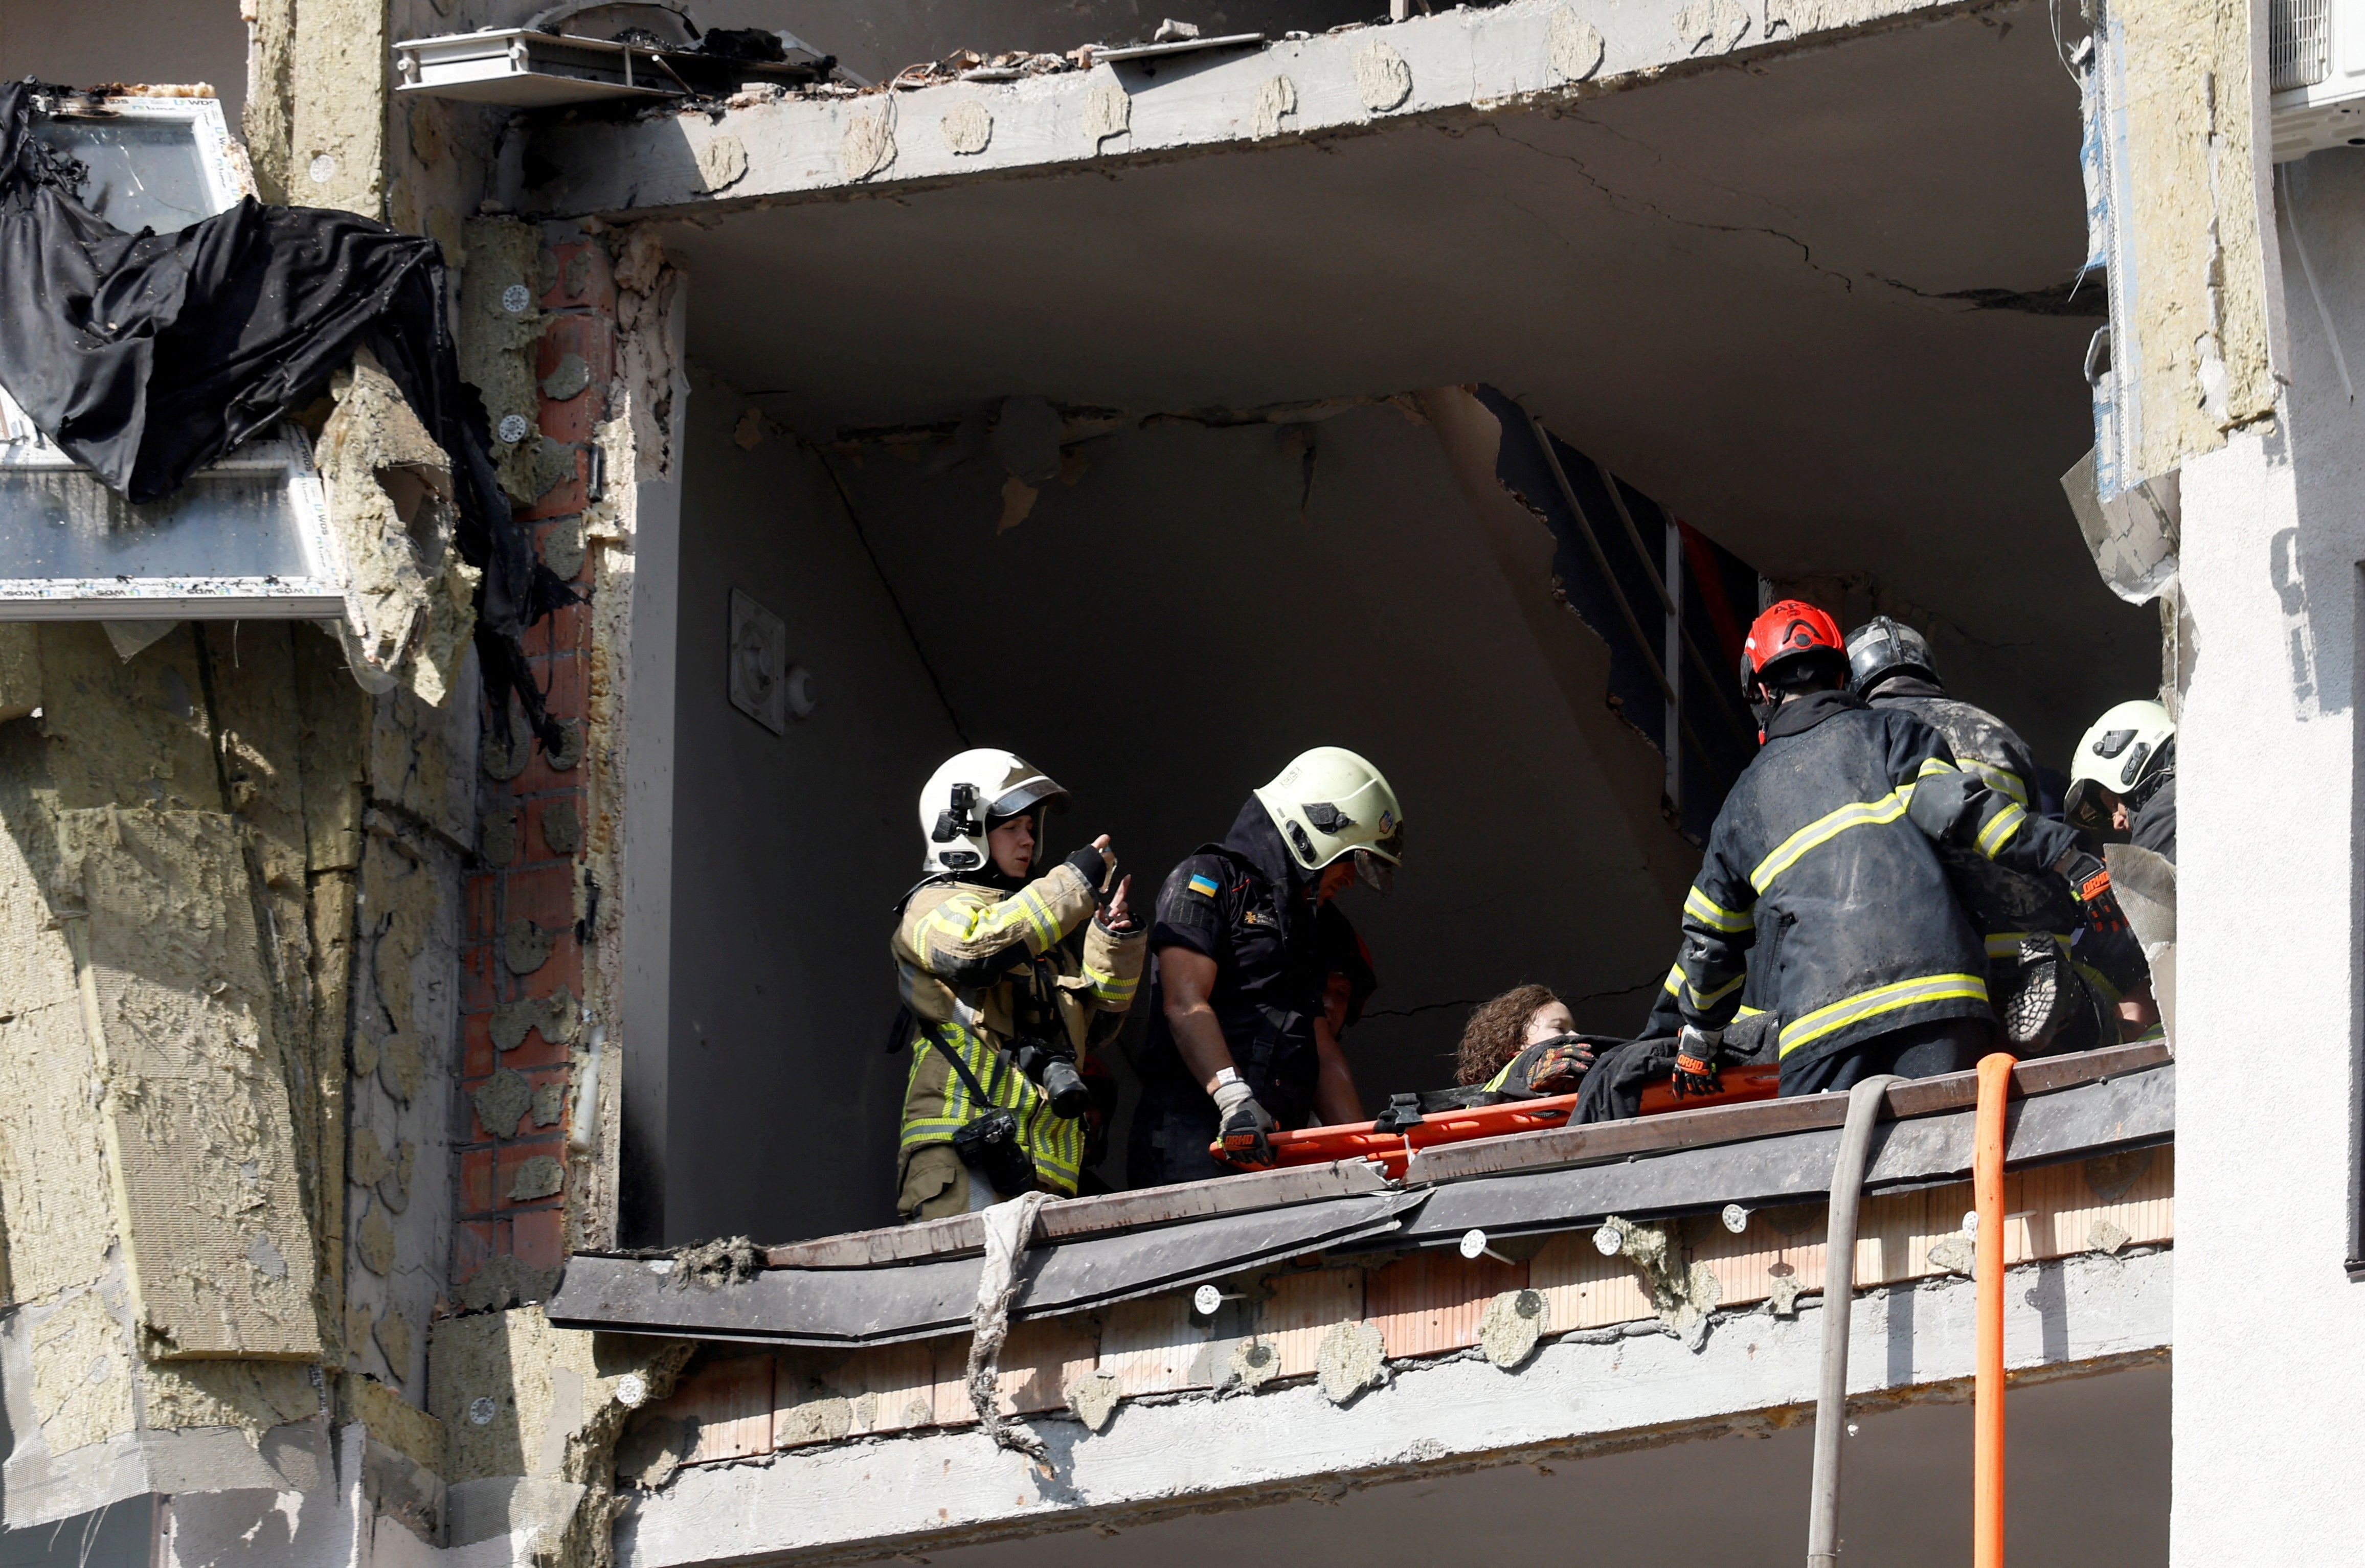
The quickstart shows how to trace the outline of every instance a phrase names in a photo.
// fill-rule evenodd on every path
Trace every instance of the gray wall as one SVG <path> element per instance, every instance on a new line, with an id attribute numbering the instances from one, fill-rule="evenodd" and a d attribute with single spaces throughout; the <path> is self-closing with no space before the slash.
<path id="1" fill-rule="evenodd" d="M 667 1075 L 663 1239 L 678 1241 L 745 1232 L 768 1242 L 891 1221 L 893 1142 L 906 1058 L 880 1050 L 895 1000 L 888 952 L 891 905 L 915 876 L 920 857 L 913 819 L 920 782 L 958 742 L 825 475 L 811 454 L 775 437 L 746 452 L 730 438 L 742 405 L 726 389 L 700 383 L 689 398 L 681 537 L 673 902 L 673 1021 Z M 728 597 L 741 588 L 788 622 L 790 657 L 814 671 L 823 702 L 816 714 L 779 737 L 729 704 L 726 685 Z"/>
<path id="2" fill-rule="evenodd" d="M 1321 423 L 1311 505 L 1301 522 L 1302 466 L 1277 427 L 1164 426 L 1093 442 L 1078 484 L 1048 483 L 1027 521 L 997 535 L 1003 474 L 989 456 L 928 477 L 921 453 L 872 445 L 832 457 L 970 741 L 1014 748 L 1070 787 L 1076 808 L 1052 823 L 1052 856 L 1107 830 L 1146 902 L 1174 860 L 1223 832 L 1249 791 L 1312 744 L 1354 746 L 1385 769 L 1406 802 L 1409 867 L 1387 901 L 1358 889 L 1345 905 L 1373 950 L 1383 986 L 1350 1043 L 1365 1098 L 1451 1081 L 1449 1057 L 1471 1003 L 1529 979 L 1562 986 L 1594 1028 L 1637 1025 L 1676 946 L 1675 912 L 1643 870 L 1646 854 L 1692 859 L 1675 834 L 1636 843 L 1526 631 L 1430 431 L 1382 406 Z M 893 994 L 885 953 L 891 908 L 917 861 L 914 794 L 934 764 L 958 743 L 815 460 L 773 438 L 745 454 L 724 433 L 739 411 L 726 389 L 695 395 L 685 501 L 668 1239 L 746 1230 L 771 1240 L 888 1220 L 892 1136 L 903 1063 L 878 1050 Z M 780 741 L 726 705 L 721 616 L 734 584 L 780 610 L 826 695 L 822 712 Z"/>
<path id="3" fill-rule="evenodd" d="M 0 79 L 16 80 L 29 74 L 68 85 L 86 86 L 106 82 L 210 83 L 223 102 L 231 135 L 238 135 L 246 80 L 246 37 L 236 0 L 79 0 L 70 6 L 56 0 L 0 0 Z"/>
<path id="4" fill-rule="evenodd" d="M 1697 861 L 1673 833 L 1636 843 L 1526 631 L 1431 431 L 1384 406 L 1356 409 L 1314 427 L 1317 457 L 1306 518 L 1302 461 L 1273 424 L 1213 430 L 1176 422 L 1091 442 L 1078 484 L 1048 483 L 1027 521 L 997 536 L 1003 474 L 987 458 L 936 476 L 872 448 L 855 482 L 857 503 L 968 732 L 980 741 L 1010 745 L 1070 786 L 1077 809 L 1053 824 L 1053 854 L 1110 831 L 1145 900 L 1178 857 L 1223 833 L 1247 794 L 1307 745 L 1340 744 L 1370 756 L 1399 791 L 1407 820 L 1407 868 L 1388 899 L 1357 889 L 1343 904 L 1373 950 L 1382 987 L 1351 1042 L 1365 1098 L 1451 1081 L 1447 1060 L 1470 1004 L 1524 980 L 1563 987 L 1596 1028 L 1638 1025 L 1676 946 L 1675 916 L 1642 869 L 1645 854 Z"/>

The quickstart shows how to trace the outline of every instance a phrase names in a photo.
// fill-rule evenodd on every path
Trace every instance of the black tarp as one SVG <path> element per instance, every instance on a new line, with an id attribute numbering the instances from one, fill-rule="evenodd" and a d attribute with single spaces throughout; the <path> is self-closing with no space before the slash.
<path id="1" fill-rule="evenodd" d="M 454 466 L 456 545 L 465 562 L 483 570 L 475 637 L 488 704 L 505 727 L 513 691 L 545 749 L 562 741 L 531 678 L 521 643 L 523 630 L 572 595 L 540 561 L 498 484 L 482 403 L 460 377 L 445 308 L 445 274 L 437 244 L 344 211 L 263 206 L 252 199 L 173 234 L 123 233 L 80 201 L 81 171 L 36 137 L 37 100 L 61 93 L 28 81 L 0 84 L 0 382 L 43 433 L 108 487 L 136 504 L 172 495 L 192 474 L 319 397 L 359 346 L 370 348 Z"/>

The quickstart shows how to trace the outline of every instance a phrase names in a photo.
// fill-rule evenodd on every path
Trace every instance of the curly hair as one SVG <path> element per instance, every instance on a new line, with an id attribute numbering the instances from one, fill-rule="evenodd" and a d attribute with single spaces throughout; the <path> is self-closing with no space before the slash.
<path id="1" fill-rule="evenodd" d="M 1536 1012 L 1561 1000 L 1550 988 L 1533 983 L 1515 988 L 1478 1006 L 1470 1016 L 1459 1047 L 1456 1082 L 1463 1087 L 1485 1083 L 1523 1048 L 1526 1027 Z"/>

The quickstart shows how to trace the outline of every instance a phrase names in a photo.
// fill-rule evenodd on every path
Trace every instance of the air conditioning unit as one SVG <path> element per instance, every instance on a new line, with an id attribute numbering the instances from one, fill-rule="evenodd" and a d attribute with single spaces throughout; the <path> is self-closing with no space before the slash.
<path id="1" fill-rule="evenodd" d="M 2327 147 L 2365 146 L 2365 0 L 2269 0 L 2272 158 L 2280 163 Z"/>

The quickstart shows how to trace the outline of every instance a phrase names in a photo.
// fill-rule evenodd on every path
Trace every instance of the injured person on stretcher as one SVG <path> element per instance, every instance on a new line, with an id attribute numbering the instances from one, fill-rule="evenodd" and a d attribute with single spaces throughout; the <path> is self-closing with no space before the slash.
<path id="1" fill-rule="evenodd" d="M 1991 1048 L 2027 1058 L 2121 1043 L 2120 998 L 2147 979 L 2093 841 L 2040 811 L 2034 767 L 2024 745 L 2001 721 L 1945 693 L 1921 634 L 1879 616 L 1844 641 L 1832 617 L 1804 601 L 1784 600 L 1759 615 L 1743 646 L 1741 687 L 1761 726 L 1760 750 L 1726 795 L 1682 912 L 1682 946 L 1642 1034 L 1626 1042 L 1575 1034 L 1574 1013 L 1546 987 L 1523 985 L 1478 1007 L 1461 1042 L 1456 1089 L 1395 1095 L 1376 1121 L 1275 1136 L 1271 1158 L 1284 1165 L 1361 1154 L 1397 1161 L 1427 1144 L 1746 1100 L 1839 1091 L 1877 1073 L 1922 1078 L 1967 1069 Z"/>

